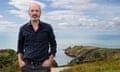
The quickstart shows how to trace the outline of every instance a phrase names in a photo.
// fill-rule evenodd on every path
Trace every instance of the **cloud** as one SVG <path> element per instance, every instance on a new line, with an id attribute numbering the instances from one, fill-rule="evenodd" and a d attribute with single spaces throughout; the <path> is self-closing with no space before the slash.
<path id="1" fill-rule="evenodd" d="M 65 0 L 50 0 L 52 1 L 47 0 L 48 3 L 49 1 L 49 8 L 52 10 L 44 9 L 46 10 L 44 14 L 43 12 L 44 15 L 42 15 L 41 20 L 47 21 L 47 22 L 52 24 L 56 31 L 57 30 L 87 30 L 102 31 L 106 31 L 119 30 L 120 25 L 118 24 L 120 23 L 118 19 L 119 19 L 120 11 L 120 9 L 119 11 L 120 6 L 113 4 L 108 1 L 107 4 L 103 2 L 106 2 L 103 0 L 100 2 L 99 2 L 95 0 L 80 0 L 76 1 L 72 0 L 67 1 Z M 33 2 L 38 2 L 37 0 L 22 0 L 18 1 L 14 0 L 12 0 L 8 3 L 17 9 L 10 10 L 9 12 L 16 15 L 16 16 L 21 18 L 24 19 L 28 19 L 28 15 L 26 11 L 27 11 L 29 4 Z M 44 8 L 48 8 L 44 3 L 40 2 L 39 2 Z"/>
<path id="2" fill-rule="evenodd" d="M 13 23 L 15 22 L 5 21 L 0 21 L 0 32 L 17 32 L 20 26 L 20 25 Z"/>
<path id="3" fill-rule="evenodd" d="M 0 32 L 17 32 L 19 27 L 21 26 L 13 22 L 0 20 Z M 0 19 L 3 19 L 3 17 L 4 16 L 0 15 Z"/>
<path id="4" fill-rule="evenodd" d="M 106 0 L 108 1 L 102 0 L 80 0 L 76 1 L 72 0 L 67 1 L 65 0 L 52 0 L 52 2 L 51 6 L 55 8 L 72 9 L 71 10 L 79 11 L 83 11 L 84 13 L 84 10 L 88 10 L 86 11 L 91 10 L 92 10 L 96 12 L 100 12 L 98 11 L 102 12 L 102 10 L 104 10 L 103 13 L 105 11 L 114 10 L 118 12 L 119 11 L 120 11 L 120 10 L 119 10 L 120 6 L 118 5 L 120 3 L 119 1 L 116 0 L 116 2 L 117 3 L 118 2 L 118 4 L 117 4 L 113 3 L 115 0 Z M 110 11 L 113 12 L 115 11 Z"/>
<path id="5" fill-rule="evenodd" d="M 60 8 L 74 11 L 79 12 L 85 14 L 86 13 L 90 13 L 87 15 L 91 15 L 89 14 L 99 16 L 100 15 L 101 16 L 102 15 L 108 17 L 112 17 L 116 15 L 117 16 L 116 14 L 120 14 L 120 7 L 119 3 L 120 3 L 119 1 L 109 0 L 107 0 L 107 2 L 104 0 L 80 0 L 76 1 L 72 0 L 67 1 L 65 0 L 52 0 L 51 6 L 54 8 Z M 117 3 L 119 4 L 116 4 Z"/>
<path id="6" fill-rule="evenodd" d="M 112 28 L 119 31 L 120 29 L 120 17 L 117 17 L 113 18 L 113 19 L 109 21 L 109 24 L 111 25 L 111 29 Z"/>
<path id="7" fill-rule="evenodd" d="M 11 1 L 7 4 L 9 4 L 15 7 L 20 10 L 24 10 L 24 11 L 28 10 L 29 5 L 32 3 L 36 3 L 40 4 L 43 9 L 45 6 L 45 4 L 36 0 L 18 0 L 20 1 L 13 0 L 9 0 Z"/>
<path id="8" fill-rule="evenodd" d="M 27 11 L 29 7 L 30 4 L 32 3 L 36 3 L 40 4 L 42 8 L 45 8 L 47 6 L 45 4 L 39 1 L 35 0 L 17 0 L 19 1 L 14 0 L 10 0 L 10 2 L 8 2 L 8 4 L 16 8 L 16 9 L 9 10 L 9 11 L 11 14 L 15 14 L 15 16 L 16 16 L 23 19 L 28 19 L 28 16 Z"/>
<path id="9" fill-rule="evenodd" d="M 90 31 L 88 30 L 95 31 L 119 31 L 120 27 L 120 17 L 115 17 L 111 19 L 107 20 L 102 20 L 95 18 L 93 18 L 89 16 L 85 16 L 81 14 L 77 14 L 77 13 L 73 11 L 72 13 L 72 11 L 68 11 L 64 10 L 65 11 L 56 11 L 50 12 L 45 15 L 43 19 L 47 20 L 49 23 L 52 23 L 56 31 L 57 30 L 69 30 L 67 31 L 74 30 L 79 30 L 79 31 L 83 30 L 87 30 Z"/>
<path id="10" fill-rule="evenodd" d="M 18 31 L 17 28 L 19 27 L 21 26 L 19 26 L 13 22 L 8 21 L 4 21 L 0 20 L 0 32 L 14 32 Z M 1 20 L 3 17 L 1 14 L 0 16 Z"/>
<path id="11" fill-rule="evenodd" d="M 80 21 L 75 22 L 74 21 L 70 22 L 71 21 L 66 22 L 68 21 L 61 23 L 56 24 L 52 25 L 57 29 L 60 30 L 64 30 L 67 31 L 65 30 L 72 31 L 76 31 L 74 30 L 80 31 L 84 30 L 91 31 L 119 31 L 120 29 L 120 20 L 119 22 L 120 18 L 120 17 L 116 17 L 110 20 L 102 20 L 86 17 L 82 17 L 78 20 Z M 76 21 L 76 19 L 74 19 L 75 21 Z"/>
<path id="12" fill-rule="evenodd" d="M 15 14 L 15 16 L 26 20 L 26 18 L 27 20 L 29 16 L 28 15 L 26 11 L 19 10 L 21 11 L 15 10 L 11 10 L 9 11 L 11 14 Z"/>
<path id="13" fill-rule="evenodd" d="M 2 14 L 1 16 L 0 14 L 0 18 L 3 18 Z"/>
<path id="14" fill-rule="evenodd" d="M 52 7 L 57 7 L 67 9 L 77 10 L 78 11 L 83 10 L 94 9 L 98 6 L 97 5 L 96 3 L 91 3 L 92 0 L 80 0 L 76 1 L 72 0 L 67 1 L 65 0 L 52 0 Z"/>
<path id="15" fill-rule="evenodd" d="M 56 30 L 74 30 L 72 29 L 77 30 L 89 30 L 93 31 L 91 30 L 98 31 L 107 31 L 118 30 L 120 29 L 119 22 L 120 24 L 119 19 L 119 17 L 116 16 L 120 15 L 120 14 L 118 14 L 120 11 L 120 9 L 119 11 L 120 6 L 113 4 L 108 1 L 108 3 L 106 4 L 104 4 L 105 1 L 103 0 L 102 3 L 100 3 L 94 0 L 80 0 L 76 1 L 72 0 L 67 1 L 65 0 L 52 0 L 51 7 L 55 8 L 59 8 L 60 9 L 50 11 L 45 14 L 42 18 L 44 20 L 49 21 L 47 22 L 52 23 Z M 118 18 L 117 21 L 116 19 L 115 21 L 116 17 Z"/>

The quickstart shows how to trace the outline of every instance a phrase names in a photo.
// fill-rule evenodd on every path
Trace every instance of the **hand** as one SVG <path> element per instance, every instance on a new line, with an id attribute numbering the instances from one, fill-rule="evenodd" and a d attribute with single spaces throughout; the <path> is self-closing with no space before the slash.
<path id="1" fill-rule="evenodd" d="M 18 59 L 19 67 L 23 68 L 21 67 L 25 66 L 25 63 L 22 58 L 23 58 L 23 54 L 22 53 L 18 53 Z"/>
<path id="2" fill-rule="evenodd" d="M 45 60 L 42 65 L 44 67 L 50 67 L 52 64 L 54 57 L 55 56 L 51 55 L 50 54 L 49 59 Z"/>
<path id="3" fill-rule="evenodd" d="M 48 59 L 44 61 L 42 65 L 44 67 L 50 67 L 52 63 L 53 62 L 49 59 Z"/>
<path id="4" fill-rule="evenodd" d="M 18 61 L 20 69 L 21 68 L 24 66 L 25 66 L 25 62 L 23 60 L 19 60 L 21 61 Z"/>

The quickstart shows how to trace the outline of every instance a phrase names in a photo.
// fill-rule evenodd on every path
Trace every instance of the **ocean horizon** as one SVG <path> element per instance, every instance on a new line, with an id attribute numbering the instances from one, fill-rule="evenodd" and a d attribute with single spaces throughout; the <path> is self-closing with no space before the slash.
<path id="1" fill-rule="evenodd" d="M 61 39 L 63 38 L 57 40 L 58 44 L 57 53 L 55 59 L 58 63 L 60 65 L 65 65 L 69 63 L 70 61 L 70 60 L 74 59 L 64 54 L 64 49 L 68 48 L 69 46 L 73 46 L 77 45 L 82 46 L 94 46 L 104 48 L 120 48 L 120 35 L 97 35 L 95 36 L 90 37 L 92 38 L 87 38 L 87 36 L 85 37 L 84 35 L 84 37 L 69 39 L 70 38 L 63 39 L 65 38 Z"/>

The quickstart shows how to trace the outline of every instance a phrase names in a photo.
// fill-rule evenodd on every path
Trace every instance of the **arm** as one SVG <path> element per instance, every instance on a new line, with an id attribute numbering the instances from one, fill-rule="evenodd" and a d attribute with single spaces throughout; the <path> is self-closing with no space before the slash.
<path id="1" fill-rule="evenodd" d="M 23 47 L 24 41 L 23 32 L 22 34 L 22 29 L 20 29 L 18 40 L 18 42 L 17 52 L 18 56 L 18 62 L 20 67 L 24 66 L 25 64 L 23 60 L 23 52 L 24 54 L 23 50 L 24 48 Z"/>
<path id="2" fill-rule="evenodd" d="M 54 57 L 56 53 L 56 48 L 57 46 L 54 34 L 52 28 L 50 30 L 49 42 L 50 44 L 50 50 L 49 59 L 48 59 L 43 62 L 43 66 L 48 66 L 52 65 L 52 63 L 54 59 Z"/>
<path id="3" fill-rule="evenodd" d="M 56 42 L 54 33 L 52 28 L 51 26 L 50 33 L 49 41 L 50 45 L 50 57 L 53 56 L 54 57 L 56 53 L 57 43 Z"/>

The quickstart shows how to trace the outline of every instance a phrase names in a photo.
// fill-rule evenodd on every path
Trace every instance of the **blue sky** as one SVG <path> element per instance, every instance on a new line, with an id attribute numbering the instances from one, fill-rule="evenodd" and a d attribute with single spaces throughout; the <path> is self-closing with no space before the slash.
<path id="1" fill-rule="evenodd" d="M 120 34 L 120 0 L 1 0 L 0 5 L 0 44 L 0 48 L 4 48 L 15 47 L 17 43 L 17 36 L 19 29 L 19 27 L 28 21 L 29 21 L 29 17 L 27 13 L 28 8 L 31 3 L 36 2 L 42 5 L 42 13 L 41 20 L 50 24 L 53 26 L 56 36 L 56 38 L 73 38 L 73 39 L 82 35 L 83 36 L 93 35 L 98 34 Z"/>

